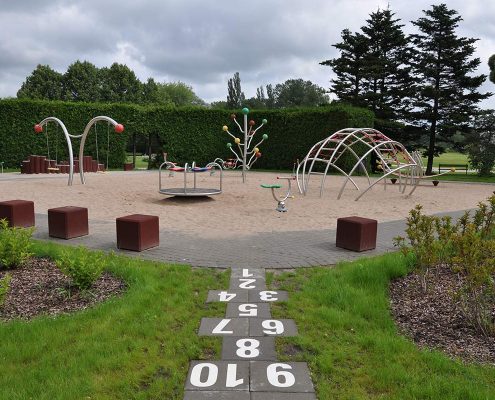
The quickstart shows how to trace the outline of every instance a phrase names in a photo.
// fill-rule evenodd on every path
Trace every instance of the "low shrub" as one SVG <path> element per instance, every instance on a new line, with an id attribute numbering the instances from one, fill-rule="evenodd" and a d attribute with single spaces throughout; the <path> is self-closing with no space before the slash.
<path id="1" fill-rule="evenodd" d="M 440 265 L 446 265 L 458 276 L 460 289 L 453 293 L 463 313 L 476 329 L 485 335 L 495 335 L 495 321 L 492 312 L 495 302 L 495 194 L 488 199 L 488 203 L 480 202 L 472 217 L 467 211 L 454 226 L 450 217 L 441 217 L 427 216 L 422 214 L 422 208 L 419 204 L 408 215 L 406 232 L 408 243 L 404 237 L 395 237 L 395 243 L 406 255 L 413 254 L 413 268 L 421 275 L 423 290 L 427 290 L 427 279 L 429 271 Z"/>
<path id="2" fill-rule="evenodd" d="M 7 293 L 10 287 L 11 278 L 11 274 L 7 274 L 2 278 L 0 278 L 0 307 L 4 304 Z"/>
<path id="3" fill-rule="evenodd" d="M 83 247 L 79 247 L 75 249 L 62 251 L 55 261 L 58 268 L 67 276 L 71 278 L 73 286 L 81 290 L 88 290 L 92 285 L 102 274 L 104 265 L 104 254 L 101 252 L 90 251 Z"/>
<path id="4" fill-rule="evenodd" d="M 15 268 L 21 266 L 32 254 L 30 251 L 32 243 L 31 239 L 34 229 L 35 228 L 27 228 L 9 227 L 8 222 L 4 219 L 0 219 L 0 267 L 7 268 Z"/>

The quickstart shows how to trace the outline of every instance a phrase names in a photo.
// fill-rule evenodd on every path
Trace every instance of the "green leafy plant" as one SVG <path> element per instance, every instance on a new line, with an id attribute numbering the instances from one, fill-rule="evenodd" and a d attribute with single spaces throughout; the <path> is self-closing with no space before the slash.
<path id="1" fill-rule="evenodd" d="M 1 218 L 0 223 L 0 266 L 6 268 L 15 268 L 21 266 L 32 255 L 30 251 L 32 243 L 31 239 L 34 229 L 32 228 L 27 228 L 9 227 L 7 220 Z"/>
<path id="2" fill-rule="evenodd" d="M 77 249 L 69 251 L 70 250 L 65 250 L 57 257 L 56 262 L 57 267 L 67 276 L 71 278 L 73 286 L 81 290 L 88 290 L 92 285 L 102 274 L 104 266 L 104 254 L 101 252 L 90 251 L 83 247 L 78 247 Z"/>
<path id="3" fill-rule="evenodd" d="M 11 274 L 7 274 L 2 278 L 0 278 L 0 307 L 4 304 L 7 293 L 10 287 L 11 277 L 12 279 Z"/>

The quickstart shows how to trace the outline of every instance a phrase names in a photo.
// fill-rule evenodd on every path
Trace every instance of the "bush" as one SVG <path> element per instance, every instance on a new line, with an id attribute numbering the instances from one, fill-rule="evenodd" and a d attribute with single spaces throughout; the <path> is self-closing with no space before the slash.
<path id="1" fill-rule="evenodd" d="M 104 261 L 104 256 L 102 252 L 90 251 L 83 247 L 79 247 L 75 249 L 65 250 L 57 257 L 55 262 L 58 268 L 67 276 L 71 278 L 73 286 L 81 290 L 89 289 L 92 285 L 101 275 L 103 271 Z"/>
<path id="2" fill-rule="evenodd" d="M 11 278 L 11 274 L 7 274 L 2 278 L 0 278 L 0 307 L 4 304 L 7 293 L 10 287 Z"/>
<path id="3" fill-rule="evenodd" d="M 458 223 L 454 225 L 449 217 L 441 218 L 423 215 L 421 206 L 417 206 L 409 214 L 406 231 L 408 242 L 402 237 L 395 238 L 395 244 L 401 248 L 404 253 L 413 254 L 414 267 L 421 277 L 423 289 L 426 290 L 428 272 L 442 264 L 449 266 L 452 272 L 459 277 L 460 289 L 454 294 L 461 309 L 465 316 L 477 330 L 486 335 L 495 335 L 495 322 L 492 312 L 495 301 L 495 195 L 488 198 L 488 204 L 480 203 L 473 216 L 467 212 L 459 219 Z"/>
<path id="4" fill-rule="evenodd" d="M 4 219 L 0 219 L 0 266 L 6 268 L 15 268 L 21 266 L 32 254 L 30 250 L 32 244 L 31 239 L 34 229 L 35 228 L 27 228 L 9 227 L 8 222 Z"/>

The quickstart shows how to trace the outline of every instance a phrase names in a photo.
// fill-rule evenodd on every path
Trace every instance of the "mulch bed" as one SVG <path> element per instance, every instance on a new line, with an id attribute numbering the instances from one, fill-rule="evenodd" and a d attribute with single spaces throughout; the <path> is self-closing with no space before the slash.
<path id="1" fill-rule="evenodd" d="M 0 279 L 8 272 L 12 275 L 10 287 L 4 303 L 0 308 L 0 320 L 6 321 L 14 319 L 21 319 L 28 320 L 40 315 L 54 315 L 73 312 L 85 309 L 123 292 L 126 287 L 125 282 L 107 273 L 103 273 L 90 289 L 82 292 L 71 286 L 70 281 L 56 266 L 53 261 L 43 258 L 32 258 L 24 265 L 18 269 L 7 271 L 0 271 Z"/>
<path id="2" fill-rule="evenodd" d="M 491 364 L 495 365 L 495 337 L 486 337 L 477 332 L 464 317 L 452 294 L 456 292 L 460 284 L 456 275 L 448 267 L 438 267 L 438 271 L 430 273 L 428 280 L 428 288 L 426 293 L 422 290 L 419 275 L 414 273 L 391 282 L 390 289 L 392 312 L 400 331 L 410 338 L 421 347 L 439 349 L 451 356 L 459 357 L 465 361 Z M 492 312 L 495 317 L 495 304 Z"/>

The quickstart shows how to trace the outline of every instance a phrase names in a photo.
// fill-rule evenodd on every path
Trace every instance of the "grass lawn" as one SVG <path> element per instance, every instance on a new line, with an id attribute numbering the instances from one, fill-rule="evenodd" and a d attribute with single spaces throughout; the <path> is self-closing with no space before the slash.
<path id="1" fill-rule="evenodd" d="M 438 164 L 469 164 L 468 158 L 466 154 L 455 152 L 446 152 L 441 154 L 433 159 L 433 166 L 438 169 Z M 423 156 L 423 160 L 425 167 L 427 163 L 427 158 Z M 458 172 L 464 172 L 463 170 Z"/>
<path id="2" fill-rule="evenodd" d="M 128 282 L 130 288 L 124 295 L 91 309 L 68 316 L 54 318 L 44 317 L 27 322 L 0 323 L 0 399 L 182 399 L 189 359 L 219 359 L 220 338 L 199 338 L 196 333 L 201 317 L 219 317 L 225 315 L 225 305 L 205 304 L 207 289 L 228 288 L 228 273 L 212 269 L 195 269 L 120 257 L 109 258 L 107 268 Z M 299 329 L 299 337 L 277 339 L 280 360 L 302 360 L 309 363 L 319 399 L 495 399 L 495 367 L 465 364 L 450 359 L 439 352 L 417 349 L 413 343 L 398 334 L 389 313 L 387 291 L 388 281 L 407 272 L 402 255 L 394 254 L 340 265 L 336 268 L 310 268 L 268 277 L 271 286 L 289 290 L 289 303 L 271 304 L 275 317 L 295 319 Z M 53 244 L 36 244 L 37 255 L 53 255 L 61 249 Z"/>
<path id="3" fill-rule="evenodd" d="M 139 155 L 136 155 L 136 163 L 135 168 L 138 169 L 147 169 L 148 167 L 148 161 L 143 161 L 143 156 Z M 127 157 L 126 162 L 131 163 L 133 162 L 133 158 L 131 153 L 131 155 L 127 154 Z"/>

